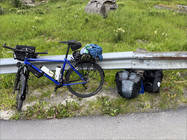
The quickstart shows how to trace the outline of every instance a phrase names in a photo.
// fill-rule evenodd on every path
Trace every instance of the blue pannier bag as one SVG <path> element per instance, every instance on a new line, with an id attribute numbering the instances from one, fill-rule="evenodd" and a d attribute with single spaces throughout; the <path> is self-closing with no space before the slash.
<path id="1" fill-rule="evenodd" d="M 82 49 L 81 50 L 81 54 L 85 53 L 89 53 L 92 57 L 96 59 L 98 57 L 101 62 L 103 59 L 102 52 L 102 48 L 99 46 L 95 44 L 88 44 Z"/>

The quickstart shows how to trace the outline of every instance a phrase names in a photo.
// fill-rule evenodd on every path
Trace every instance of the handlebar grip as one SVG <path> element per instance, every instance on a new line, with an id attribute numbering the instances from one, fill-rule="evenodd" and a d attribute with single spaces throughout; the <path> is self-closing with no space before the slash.
<path id="1" fill-rule="evenodd" d="M 58 43 L 68 44 L 70 42 L 66 41 L 61 41 Z"/>
<path id="2" fill-rule="evenodd" d="M 34 54 L 48 54 L 48 52 L 37 52 Z"/>

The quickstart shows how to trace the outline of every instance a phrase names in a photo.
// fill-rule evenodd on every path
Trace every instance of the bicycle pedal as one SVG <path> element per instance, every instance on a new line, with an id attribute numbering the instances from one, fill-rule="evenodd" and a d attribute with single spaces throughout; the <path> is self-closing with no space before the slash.
<path id="1" fill-rule="evenodd" d="M 83 86 L 86 90 L 87 88 L 84 83 Z"/>
<path id="2" fill-rule="evenodd" d="M 56 87 L 54 90 L 55 94 L 57 91 Z"/>
<path id="3" fill-rule="evenodd" d="M 57 89 L 60 87 L 55 87 L 54 90 L 55 94 L 57 91 Z"/>
<path id="4" fill-rule="evenodd" d="M 61 85 L 57 85 L 54 89 L 54 92 L 56 92 L 58 88 L 63 87 Z"/>

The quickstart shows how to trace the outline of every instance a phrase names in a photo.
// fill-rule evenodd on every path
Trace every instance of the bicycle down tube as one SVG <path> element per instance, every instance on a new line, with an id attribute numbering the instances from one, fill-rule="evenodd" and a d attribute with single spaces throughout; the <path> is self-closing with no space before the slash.
<path id="1" fill-rule="evenodd" d="M 46 77 L 57 85 L 60 86 L 66 86 L 79 84 L 83 84 L 87 83 L 84 79 L 81 73 L 74 68 L 71 64 L 70 61 L 65 58 L 63 59 L 65 60 L 59 60 L 43 59 L 27 58 L 24 60 L 24 64 L 27 65 L 29 65 L 36 70 L 41 73 L 44 73 L 45 78 Z M 68 84 L 61 83 L 57 81 L 53 78 L 47 74 L 45 73 L 40 69 L 31 63 L 29 62 L 35 62 L 33 61 L 38 62 L 40 61 L 45 62 L 61 62 L 63 63 L 62 68 L 61 74 L 61 78 L 62 80 L 65 70 L 66 64 L 68 64 L 71 68 L 72 69 L 78 74 L 81 79 L 82 80 L 85 82 L 71 83 L 66 83 Z"/>

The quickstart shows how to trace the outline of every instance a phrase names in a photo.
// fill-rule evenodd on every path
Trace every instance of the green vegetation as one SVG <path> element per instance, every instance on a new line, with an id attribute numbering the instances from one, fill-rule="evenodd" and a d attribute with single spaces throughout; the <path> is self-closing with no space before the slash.
<path id="1" fill-rule="evenodd" d="M 19 119 L 23 118 L 30 119 L 40 119 L 49 118 L 47 119 L 56 118 L 71 117 L 75 116 L 76 112 L 78 112 L 80 108 L 80 106 L 75 102 L 66 102 L 66 105 L 60 104 L 59 104 L 56 106 L 52 106 L 48 108 L 45 107 L 47 103 L 45 102 L 37 102 L 36 104 L 31 107 L 29 107 L 28 106 L 27 111 L 21 113 L 17 113 L 11 118 L 14 119 Z"/>
<path id="2" fill-rule="evenodd" d="M 60 47 L 57 41 L 66 40 L 80 40 L 84 46 L 88 43 L 95 43 L 103 47 L 104 52 L 134 51 L 138 48 L 144 48 L 150 51 L 187 51 L 187 14 L 183 13 L 178 13 L 171 10 L 163 10 L 155 9 L 154 6 L 158 4 L 167 5 L 171 7 L 176 7 L 177 4 L 182 4 L 187 5 L 187 1 L 185 0 L 127 0 L 118 0 L 118 9 L 109 13 L 108 17 L 105 19 L 98 15 L 89 15 L 84 12 L 84 8 L 89 0 L 51 0 L 47 3 L 42 3 L 35 7 L 26 7 L 19 5 L 19 1 L 15 0 L 0 0 L 0 45 L 6 42 L 9 46 L 14 46 L 18 44 L 36 46 L 38 51 L 48 51 L 50 55 L 60 55 L 65 54 L 66 47 Z M 33 76 L 30 77 L 29 86 L 29 90 L 30 94 L 35 89 L 39 90 L 42 94 L 39 98 L 35 96 L 30 96 L 26 102 L 31 102 L 37 100 L 37 104 L 21 114 L 16 114 L 14 118 L 24 118 L 23 116 L 29 119 L 34 118 L 45 118 L 48 116 L 52 116 L 57 112 L 57 118 L 81 115 L 98 114 L 107 114 L 114 116 L 120 113 L 126 113 L 140 111 L 146 111 L 158 109 L 166 109 L 176 107 L 179 105 L 187 103 L 187 98 L 183 96 L 184 90 L 187 86 L 187 82 L 186 71 L 165 71 L 164 80 L 160 94 L 147 94 L 141 95 L 137 98 L 132 100 L 127 100 L 120 97 L 113 99 L 109 97 L 99 97 L 94 101 L 90 101 L 85 105 L 73 105 L 78 103 L 70 103 L 71 105 L 60 105 L 50 107 L 46 112 L 45 107 L 47 103 L 44 99 L 49 98 L 54 89 L 43 91 L 41 90 L 46 86 L 52 86 L 53 84 L 43 78 L 38 79 Z M 14 80 L 14 74 L 9 74 L 7 75 L 0 75 L 0 110 L 4 110 L 15 109 L 15 96 L 11 94 Z M 105 71 L 106 75 L 104 90 L 108 90 L 115 87 L 114 76 L 116 71 Z M 0 58 L 12 57 L 12 54 L 0 46 Z M 82 113 L 78 112 L 83 109 Z M 18 2 L 17 4 L 13 2 Z"/>

